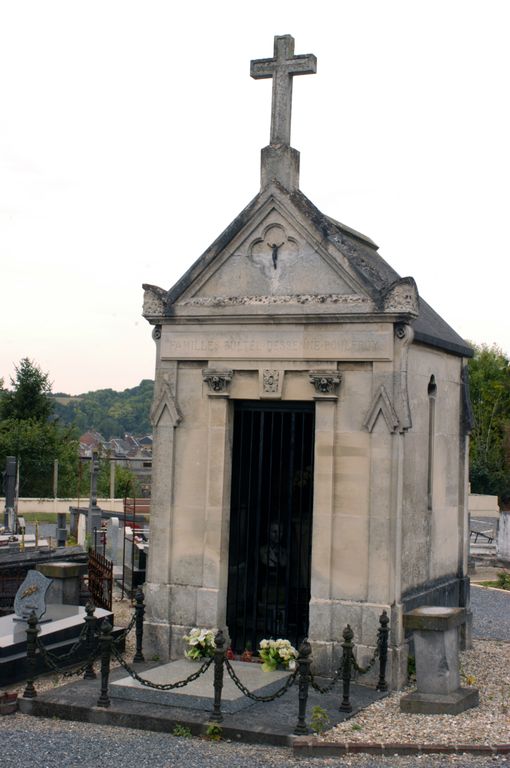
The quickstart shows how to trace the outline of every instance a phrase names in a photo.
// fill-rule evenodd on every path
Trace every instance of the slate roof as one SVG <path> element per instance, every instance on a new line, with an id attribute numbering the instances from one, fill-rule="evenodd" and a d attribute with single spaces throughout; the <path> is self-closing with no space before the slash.
<path id="1" fill-rule="evenodd" d="M 324 214 L 298 189 L 291 192 L 274 180 L 273 184 L 281 194 L 287 198 L 322 236 L 334 244 L 347 260 L 356 276 L 377 305 L 382 306 L 383 297 L 389 286 L 401 277 L 378 253 L 378 246 L 368 237 Z M 165 304 L 171 315 L 171 306 L 249 221 L 267 196 L 267 189 L 264 189 L 251 201 L 203 254 L 168 292 L 164 292 L 154 286 L 150 287 L 165 294 Z M 443 349 L 460 356 L 473 357 L 473 351 L 462 337 L 437 314 L 424 299 L 419 296 L 420 314 L 412 323 L 416 342 Z"/>

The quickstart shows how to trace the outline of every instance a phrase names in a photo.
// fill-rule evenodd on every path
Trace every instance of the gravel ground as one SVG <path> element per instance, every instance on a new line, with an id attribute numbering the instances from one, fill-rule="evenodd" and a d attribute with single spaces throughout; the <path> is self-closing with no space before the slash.
<path id="1" fill-rule="evenodd" d="M 352 766 L 356 768 L 415 768 L 419 766 L 434 768 L 458 767 L 475 768 L 507 768 L 509 763 L 506 757 L 446 756 L 441 755 L 385 757 L 362 755 L 320 759 L 294 758 L 288 749 L 215 742 L 104 726 L 86 726 L 82 724 L 34 718 L 17 714 L 3 718 L 0 727 L 1 764 L 7 768 L 93 768 L 108 765 L 119 765 L 123 768 L 266 768 L 273 766 L 286 766 L 298 768 L 317 768 L 321 766 Z"/>
<path id="2" fill-rule="evenodd" d="M 472 684 L 479 689 L 480 705 L 455 716 L 441 715 L 415 715 L 400 713 L 399 706 L 401 693 L 397 692 L 371 705 L 351 719 L 338 725 L 323 736 L 326 741 L 426 743 L 443 744 L 467 743 L 474 744 L 488 744 L 507 743 L 510 739 L 510 644 L 491 640 L 477 640 L 472 649 L 461 654 L 461 669 L 464 686 L 470 677 Z"/>
<path id="3" fill-rule="evenodd" d="M 481 587 L 471 584 L 471 606 L 474 618 L 473 625 L 473 638 L 479 638 L 494 639 L 510 641 L 510 591 L 505 591 Z"/>
<path id="4" fill-rule="evenodd" d="M 212 767 L 217 768 L 258 768 L 274 766 L 299 766 L 303 768 L 316 768 L 320 766 L 351 766 L 355 768 L 400 768 L 462 766 L 469 768 L 509 767 L 509 756 L 480 757 L 472 755 L 425 755 L 385 757 L 365 755 L 349 755 L 339 758 L 294 758 L 289 750 L 272 747 L 210 742 L 203 739 L 176 737 L 172 735 L 30 717 L 18 713 L 0 719 L 0 765 L 11 768 L 93 768 L 99 764 L 118 763 L 124 768 L 182 768 Z M 499 638 L 477 641 L 473 649 L 462 654 L 462 669 L 465 675 L 474 675 L 481 694 L 481 706 L 455 717 L 403 715 L 398 710 L 398 693 L 374 704 L 353 718 L 329 732 L 326 737 L 342 741 L 382 741 L 451 743 L 463 741 L 478 744 L 510 741 L 510 643 L 500 640 L 510 640 L 510 594 L 473 587 L 474 637 Z M 126 601 L 114 604 L 117 623 L 124 626 L 131 615 L 131 605 Z M 49 676 L 43 686 L 39 680 L 38 689 L 55 686 L 55 676 Z M 130 645 L 135 641 L 131 634 Z"/>

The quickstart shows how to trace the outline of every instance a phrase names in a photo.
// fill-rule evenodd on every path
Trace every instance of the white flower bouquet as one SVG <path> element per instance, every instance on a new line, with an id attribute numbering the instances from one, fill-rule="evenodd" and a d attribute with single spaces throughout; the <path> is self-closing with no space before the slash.
<path id="1" fill-rule="evenodd" d="M 295 667 L 295 661 L 298 657 L 298 652 L 291 644 L 289 640 L 281 639 L 273 640 L 262 639 L 259 644 L 259 655 L 263 662 L 262 667 L 265 671 L 273 671 L 279 668 L 293 670 Z"/>
<path id="2" fill-rule="evenodd" d="M 187 643 L 188 647 L 185 652 L 185 656 L 189 659 L 194 661 L 214 656 L 215 647 L 215 630 L 195 627 L 191 630 L 189 634 L 183 636 L 183 640 Z"/>

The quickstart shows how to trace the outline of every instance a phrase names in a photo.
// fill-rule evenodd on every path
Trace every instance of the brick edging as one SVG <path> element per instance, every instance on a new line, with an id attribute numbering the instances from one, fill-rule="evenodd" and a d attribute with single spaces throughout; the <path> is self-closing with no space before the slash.
<path id="1" fill-rule="evenodd" d="M 336 742 L 319 741 L 315 738 L 305 737 L 298 737 L 293 742 L 292 747 L 294 755 L 300 757 L 333 757 L 347 754 L 364 753 L 383 755 L 408 755 L 437 753 L 448 754 L 464 754 L 487 755 L 510 754 L 510 743 L 489 745 L 480 745 L 459 743 L 455 744 L 429 744 L 390 742 Z"/>

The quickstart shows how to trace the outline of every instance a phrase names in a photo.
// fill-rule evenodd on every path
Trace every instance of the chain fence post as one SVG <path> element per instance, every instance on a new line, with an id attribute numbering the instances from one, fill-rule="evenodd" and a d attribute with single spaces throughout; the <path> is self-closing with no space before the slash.
<path id="1" fill-rule="evenodd" d="M 352 712 L 352 706 L 350 700 L 350 688 L 352 671 L 353 645 L 352 641 L 354 634 L 349 624 L 348 624 L 343 631 L 344 642 L 342 644 L 343 651 L 342 664 L 343 698 L 339 708 L 340 711 Z"/>
<path id="2" fill-rule="evenodd" d="M 299 647 L 299 653 L 297 661 L 299 681 L 298 684 L 298 718 L 297 723 L 293 732 L 296 735 L 305 735 L 310 732 L 306 722 L 306 712 L 310 678 L 310 667 L 312 662 L 311 649 L 311 645 L 306 638 Z"/>
<path id="3" fill-rule="evenodd" d="M 27 628 L 26 632 L 27 638 L 27 666 L 28 676 L 25 688 L 23 694 L 23 698 L 33 698 L 37 696 L 37 692 L 34 685 L 34 681 L 36 674 L 36 648 L 37 636 L 39 632 L 37 616 L 33 610 L 27 621 Z"/>
<path id="4" fill-rule="evenodd" d="M 223 684 L 223 676 L 225 656 L 225 638 L 221 629 L 217 633 L 215 637 L 214 668 L 214 702 L 213 711 L 211 715 L 210 720 L 218 723 L 223 721 L 223 715 L 221 711 L 221 700 Z"/>
<path id="5" fill-rule="evenodd" d="M 142 588 L 138 587 L 135 595 L 136 637 L 136 651 L 132 662 L 141 662 L 145 661 L 142 650 L 143 642 L 143 627 L 145 610 L 144 595 Z"/>
<path id="6" fill-rule="evenodd" d="M 386 691 L 389 689 L 385 678 L 386 672 L 388 650 L 389 626 L 389 618 L 385 609 L 383 611 L 379 618 L 380 627 L 378 630 L 379 664 L 379 678 L 376 689 L 380 691 Z"/>
<path id="7" fill-rule="evenodd" d="M 94 640 L 96 621 L 94 614 L 95 606 L 92 600 L 89 600 L 85 606 L 86 640 L 86 647 L 87 657 L 90 658 L 94 647 Z M 85 668 L 83 679 L 95 679 L 97 676 L 94 668 L 94 664 L 92 660 L 89 660 Z"/>
<path id="8" fill-rule="evenodd" d="M 100 638 L 101 656 L 101 692 L 96 706 L 106 708 L 110 706 L 110 699 L 108 695 L 108 686 L 110 667 L 110 663 L 112 644 L 112 626 L 107 619 L 102 621 Z"/>

